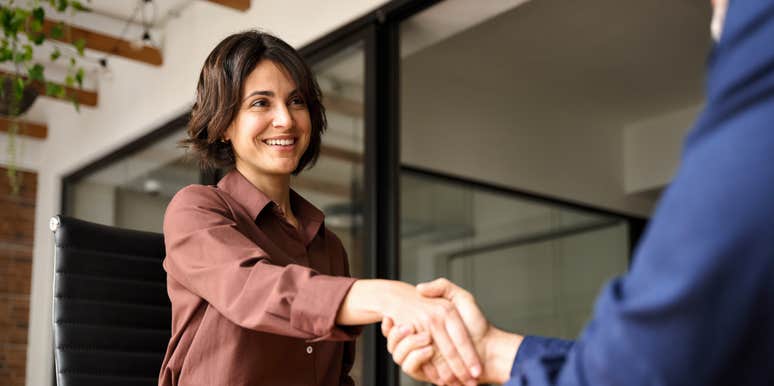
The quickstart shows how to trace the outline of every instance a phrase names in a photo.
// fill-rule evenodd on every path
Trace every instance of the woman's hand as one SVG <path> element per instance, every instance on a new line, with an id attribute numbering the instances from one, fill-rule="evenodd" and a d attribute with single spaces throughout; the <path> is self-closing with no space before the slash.
<path id="1" fill-rule="evenodd" d="M 482 369 L 478 354 L 464 323 L 456 308 L 449 300 L 442 298 L 427 298 L 420 295 L 414 286 L 399 281 L 379 280 L 359 280 L 354 283 L 341 306 L 337 319 L 338 324 L 347 325 L 372 323 L 389 316 L 396 324 L 410 326 L 415 332 L 428 332 L 434 344 L 435 350 L 440 356 L 434 361 L 440 381 L 445 384 L 454 384 L 458 382 L 462 384 L 475 385 L 475 380 L 481 373 Z"/>

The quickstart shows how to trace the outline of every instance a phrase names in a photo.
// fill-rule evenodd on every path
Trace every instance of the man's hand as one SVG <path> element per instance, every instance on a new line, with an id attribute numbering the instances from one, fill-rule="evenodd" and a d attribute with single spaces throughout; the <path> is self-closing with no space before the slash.
<path id="1" fill-rule="evenodd" d="M 479 381 L 486 382 L 504 383 L 508 379 L 511 365 L 522 339 L 519 335 L 508 333 L 493 327 L 486 319 L 471 294 L 446 279 L 439 279 L 432 282 L 417 285 L 417 291 L 422 295 L 428 297 L 442 297 L 452 302 L 459 312 L 480 357 L 484 361 L 483 372 Z M 385 320 L 382 324 L 382 332 L 388 339 L 388 350 L 393 354 L 393 358 L 407 374 L 416 379 L 438 383 L 455 384 L 439 378 L 436 363 L 442 363 L 437 352 L 430 354 L 428 344 L 412 333 L 410 328 L 392 328 L 392 320 Z"/>

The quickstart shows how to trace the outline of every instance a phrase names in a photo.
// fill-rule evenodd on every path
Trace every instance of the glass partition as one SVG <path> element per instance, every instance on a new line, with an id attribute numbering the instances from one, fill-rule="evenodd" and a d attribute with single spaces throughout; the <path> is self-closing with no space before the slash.
<path id="1" fill-rule="evenodd" d="M 139 149 L 119 159 L 109 162 L 74 180 L 65 182 L 66 214 L 83 220 L 125 228 L 156 232 L 162 232 L 163 216 L 167 205 L 177 191 L 187 185 L 201 182 L 200 171 L 197 165 L 186 156 L 185 150 L 176 144 L 185 137 L 185 128 L 181 127 Z"/>
<path id="2" fill-rule="evenodd" d="M 521 333 L 570 338 L 576 337 L 592 311 L 593 302 L 602 284 L 627 269 L 629 252 L 629 225 L 625 219 L 590 212 L 560 204 L 539 201 L 502 190 L 495 190 L 484 185 L 403 169 L 401 176 L 401 279 L 413 283 L 428 281 L 440 277 L 446 277 L 470 291 L 476 298 L 488 319 L 500 328 Z M 401 385 L 415 385 L 420 384 L 401 374 Z"/>

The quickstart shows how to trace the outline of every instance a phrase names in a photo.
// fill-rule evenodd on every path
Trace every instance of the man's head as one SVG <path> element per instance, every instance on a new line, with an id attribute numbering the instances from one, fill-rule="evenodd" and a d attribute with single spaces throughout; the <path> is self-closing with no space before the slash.
<path id="1" fill-rule="evenodd" d="M 713 10 L 713 16 L 711 24 L 711 30 L 712 36 L 715 41 L 719 41 L 722 34 L 723 27 L 728 6 L 728 2 L 731 0 L 712 0 Z"/>

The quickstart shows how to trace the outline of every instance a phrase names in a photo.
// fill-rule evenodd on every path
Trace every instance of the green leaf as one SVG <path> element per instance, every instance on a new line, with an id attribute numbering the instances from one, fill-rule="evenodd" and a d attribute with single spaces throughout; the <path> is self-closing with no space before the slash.
<path id="1" fill-rule="evenodd" d="M 23 45 L 23 55 L 24 61 L 28 61 L 32 60 L 33 56 L 33 49 L 31 45 L 27 44 Z"/>
<path id="2" fill-rule="evenodd" d="M 19 77 L 15 79 L 17 80 L 14 84 L 14 96 L 18 102 L 19 99 L 20 101 L 23 96 L 23 94 L 25 86 L 25 82 L 23 78 Z"/>
<path id="3" fill-rule="evenodd" d="M 80 103 L 77 98 L 73 97 L 72 100 L 74 107 L 76 111 L 76 112 L 80 113 Z"/>
<path id="4" fill-rule="evenodd" d="M 76 65 L 76 59 L 73 57 L 71 57 L 70 60 L 70 66 L 73 67 Z"/>
<path id="5" fill-rule="evenodd" d="M 65 85 L 72 88 L 75 83 L 75 79 L 72 75 L 68 75 L 65 79 Z"/>
<path id="6" fill-rule="evenodd" d="M 84 50 L 86 45 L 86 41 L 82 38 L 76 40 L 73 44 L 76 48 L 80 57 L 84 55 Z"/>
<path id="7" fill-rule="evenodd" d="M 61 53 L 58 47 L 55 47 L 53 52 L 51 53 L 50 58 L 52 62 L 56 61 L 61 55 Z"/>
<path id="8" fill-rule="evenodd" d="M 64 25 L 61 21 L 53 26 L 50 32 L 51 37 L 57 39 L 62 38 L 64 34 Z"/>
<path id="9" fill-rule="evenodd" d="M 83 82 L 85 74 L 85 72 L 83 68 L 79 68 L 77 72 L 76 73 L 75 78 L 76 82 L 81 89 L 83 86 Z"/>
<path id="10" fill-rule="evenodd" d="M 0 49 L 0 62 L 5 62 L 11 60 L 13 60 L 14 55 L 12 49 L 6 46 L 5 46 L 1 48 Z"/>
<path id="11" fill-rule="evenodd" d="M 58 0 L 57 3 L 56 8 L 58 12 L 64 12 L 67 8 L 69 4 L 69 1 L 67 0 Z"/>
<path id="12" fill-rule="evenodd" d="M 31 18 L 29 25 L 28 35 L 31 33 L 41 32 L 43 26 L 42 22 L 32 19 Z"/>
<path id="13" fill-rule="evenodd" d="M 50 82 L 46 82 L 46 94 L 50 96 L 59 97 L 60 97 L 64 96 L 64 92 L 65 92 L 64 88 L 60 85 Z"/>
<path id="14" fill-rule="evenodd" d="M 21 28 L 29 17 L 31 13 L 27 10 L 19 8 L 15 8 L 10 27 L 12 31 L 15 36 Z"/>
<path id="15" fill-rule="evenodd" d="M 91 12 L 92 10 L 81 3 L 80 1 L 76 0 L 72 0 L 71 3 L 72 8 L 77 11 L 86 12 Z"/>
<path id="16" fill-rule="evenodd" d="M 45 12 L 43 8 L 41 7 L 36 7 L 35 9 L 34 7 L 32 14 L 33 20 L 38 22 L 42 24 L 44 20 L 45 16 Z"/>
<path id="17" fill-rule="evenodd" d="M 42 33 L 38 33 L 36 34 L 35 34 L 31 37 L 30 38 L 33 42 L 36 45 L 40 45 L 44 42 L 45 38 L 45 35 Z"/>
<path id="18" fill-rule="evenodd" d="M 29 76 L 30 80 L 43 82 L 44 80 L 45 82 L 44 75 L 44 68 L 41 64 L 37 63 L 31 67 L 28 71 Z"/>

